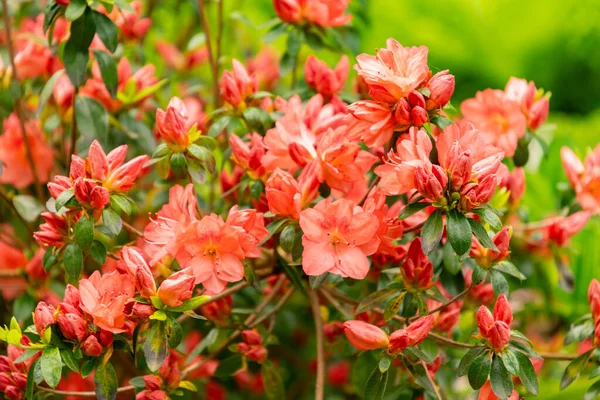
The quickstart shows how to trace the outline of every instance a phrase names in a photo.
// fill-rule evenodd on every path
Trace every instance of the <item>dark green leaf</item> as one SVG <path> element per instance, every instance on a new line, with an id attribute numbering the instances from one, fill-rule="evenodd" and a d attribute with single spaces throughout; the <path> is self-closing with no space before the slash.
<path id="1" fill-rule="evenodd" d="M 39 369 L 39 364 L 40 360 L 36 359 L 31 365 L 27 375 L 27 382 L 26 387 L 25 398 L 28 400 L 32 400 L 33 398 L 34 391 L 35 381 L 34 377 L 35 371 Z"/>
<path id="2" fill-rule="evenodd" d="M 110 196 L 111 207 L 121 211 L 128 215 L 130 215 L 132 211 L 132 201 L 126 195 L 120 194 L 114 194 Z"/>
<path id="3" fill-rule="evenodd" d="M 472 212 L 478 215 L 486 222 L 496 231 L 502 230 L 502 223 L 500 219 L 494 210 L 488 205 L 472 210 Z"/>
<path id="4" fill-rule="evenodd" d="M 206 181 L 206 170 L 204 166 L 199 162 L 194 159 L 190 158 L 187 161 L 187 171 L 193 181 L 201 184 Z"/>
<path id="5" fill-rule="evenodd" d="M 406 363 L 405 361 L 405 365 L 411 374 L 414 380 L 418 385 L 427 390 L 434 391 L 434 388 L 428 372 L 422 364 L 423 363 L 414 364 Z"/>
<path id="6" fill-rule="evenodd" d="M 186 156 L 182 153 L 174 153 L 171 158 L 170 161 L 171 170 L 175 176 L 181 179 L 186 177 L 188 175 L 187 164 Z"/>
<path id="7" fill-rule="evenodd" d="M 228 377 L 234 374 L 242 368 L 242 358 L 240 354 L 234 355 L 227 358 L 221 361 L 218 366 L 214 373 L 214 376 L 220 378 Z"/>
<path id="8" fill-rule="evenodd" d="M 259 200 L 261 196 L 264 192 L 264 185 L 262 181 L 260 180 L 253 180 L 249 186 L 249 187 L 251 198 L 255 200 Z"/>
<path id="9" fill-rule="evenodd" d="M 484 281 L 486 279 L 487 271 L 480 267 L 476 265 L 473 270 L 472 279 L 473 284 L 477 285 Z"/>
<path id="10" fill-rule="evenodd" d="M 112 56 L 105 52 L 98 50 L 94 50 L 93 52 L 95 56 L 98 63 L 103 81 L 108 91 L 113 99 L 115 99 L 117 94 L 118 80 L 117 71 L 117 67 L 115 61 Z"/>
<path id="11" fill-rule="evenodd" d="M 54 247 L 50 247 L 45 251 L 42 264 L 45 272 L 49 272 L 50 268 L 56 264 L 58 257 L 54 252 L 55 248 Z"/>
<path id="12" fill-rule="evenodd" d="M 498 295 L 503 294 L 508 297 L 509 290 L 509 286 L 507 281 L 503 274 L 496 270 L 491 270 L 491 282 L 494 292 Z"/>
<path id="13" fill-rule="evenodd" d="M 151 371 L 157 371 L 163 363 L 168 354 L 167 337 L 165 323 L 161 321 L 154 321 L 150 328 L 143 347 L 147 365 Z"/>
<path id="14" fill-rule="evenodd" d="M 390 300 L 389 300 L 384 310 L 384 320 L 387 322 L 394 318 L 396 316 L 402 305 L 406 292 L 403 292 L 396 296 Z"/>
<path id="15" fill-rule="evenodd" d="M 95 23 L 98 35 L 108 50 L 112 53 L 114 53 L 117 47 L 118 42 L 117 39 L 117 29 L 113 21 L 111 20 L 105 15 L 101 13 L 94 11 L 93 14 L 93 19 Z"/>
<path id="16" fill-rule="evenodd" d="M 364 392 L 364 400 L 381 400 L 385 393 L 386 388 L 389 375 L 388 371 L 381 373 L 379 367 L 376 367 L 371 374 L 368 379 L 365 385 Z"/>
<path id="17" fill-rule="evenodd" d="M 531 348 L 525 344 L 519 341 L 515 340 L 511 340 L 509 343 L 513 348 L 523 353 L 529 357 L 532 358 L 538 359 L 542 359 L 542 357 L 536 352 Z"/>
<path id="18" fill-rule="evenodd" d="M 312 289 L 316 289 L 320 287 L 326 281 L 329 276 L 329 272 L 326 272 L 322 274 L 317 276 L 309 276 L 309 285 Z"/>
<path id="19" fill-rule="evenodd" d="M 114 400 L 116 397 L 118 385 L 117 377 L 114 369 L 111 363 L 107 363 L 105 364 L 101 362 L 96 369 L 94 379 L 96 396 L 100 400 Z"/>
<path id="20" fill-rule="evenodd" d="M 208 170 L 213 175 L 216 171 L 216 165 L 215 158 L 212 152 L 208 148 L 200 146 L 195 144 L 191 144 L 187 149 L 187 150 L 191 156 L 199 161 L 204 168 Z"/>
<path id="21" fill-rule="evenodd" d="M 109 234 L 112 236 L 116 236 L 120 233 L 122 226 L 122 221 L 120 217 L 117 213 L 110 209 L 103 209 L 102 215 L 104 226 Z"/>
<path id="22" fill-rule="evenodd" d="M 479 222 L 472 219 L 467 219 L 471 227 L 472 232 L 483 246 L 494 251 L 499 251 L 497 247 L 487 233 L 485 229 Z"/>
<path id="23" fill-rule="evenodd" d="M 87 215 L 83 215 L 77 222 L 74 230 L 76 243 L 79 244 L 80 248 L 85 251 L 90 248 L 94 238 L 94 220 Z"/>
<path id="24" fill-rule="evenodd" d="M 82 86 L 85 82 L 87 78 L 87 67 L 89 60 L 89 53 L 86 51 L 82 51 L 78 50 L 75 44 L 69 40 L 66 44 L 63 53 L 63 60 L 66 72 L 72 84 L 77 87 Z"/>
<path id="25" fill-rule="evenodd" d="M 475 391 L 481 388 L 487 380 L 490 373 L 492 362 L 491 357 L 489 352 L 485 352 L 475 358 L 470 364 L 468 370 L 468 376 L 469 382 L 471 386 Z"/>
<path id="26" fill-rule="evenodd" d="M 515 167 L 521 167 L 527 164 L 529 157 L 529 142 L 523 138 L 518 141 L 513 160 Z"/>
<path id="27" fill-rule="evenodd" d="M 74 192 L 73 188 L 71 188 L 64 191 L 57 197 L 55 201 L 55 205 L 56 211 L 60 211 L 65 205 L 70 200 L 74 197 Z"/>
<path id="28" fill-rule="evenodd" d="M 231 117 L 229 116 L 223 116 L 217 120 L 212 123 L 209 128 L 207 134 L 210 137 L 217 137 L 222 131 L 226 129 L 227 125 L 231 122 Z"/>
<path id="29" fill-rule="evenodd" d="M 504 364 L 498 355 L 495 355 L 493 358 L 491 370 L 490 375 L 490 381 L 492 389 L 496 396 L 502 399 L 507 399 L 512 393 L 514 389 L 514 385 L 511 376 L 507 370 Z"/>
<path id="30" fill-rule="evenodd" d="M 594 323 L 590 320 L 580 325 L 576 325 L 571 327 L 569 331 L 565 337 L 564 344 L 568 345 L 572 343 L 581 341 L 593 335 L 594 329 Z"/>
<path id="31" fill-rule="evenodd" d="M 436 247 L 440 241 L 442 237 L 443 231 L 443 227 L 442 212 L 439 208 L 429 216 L 424 225 L 421 232 L 422 249 L 425 254 L 429 254 Z"/>
<path id="32" fill-rule="evenodd" d="M 507 349 L 502 353 L 500 355 L 505 367 L 511 375 L 518 375 L 519 371 L 519 364 L 516 355 L 516 353 L 509 349 Z"/>
<path id="33" fill-rule="evenodd" d="M 538 395 L 538 381 L 536 373 L 532 364 L 529 358 L 525 355 L 520 352 L 514 352 L 519 365 L 519 377 L 522 383 L 528 392 L 536 396 Z"/>
<path id="34" fill-rule="evenodd" d="M 88 358 L 88 359 L 84 361 L 81 367 L 81 375 L 84 379 L 85 378 L 91 374 L 96 366 L 96 365 L 99 360 L 98 358 Z"/>
<path id="35" fill-rule="evenodd" d="M 587 391 L 583 399 L 584 400 L 596 400 L 600 394 L 600 380 L 594 383 Z"/>
<path id="36" fill-rule="evenodd" d="M 107 136 L 109 124 L 108 120 L 109 120 L 108 114 L 102 105 L 92 98 L 81 96 L 77 96 L 75 102 L 75 116 L 78 130 L 80 131 L 83 136 L 92 139 L 102 139 Z"/>
<path id="37" fill-rule="evenodd" d="M 457 255 L 461 256 L 470 250 L 472 241 L 472 235 L 471 226 L 468 219 L 462 213 L 455 209 L 453 209 L 447 213 L 446 217 L 448 239 L 452 247 L 457 254 Z"/>
<path id="38" fill-rule="evenodd" d="M 60 5 L 56 3 L 52 2 L 48 2 L 44 11 L 44 17 L 43 30 L 45 34 L 51 26 L 52 26 L 58 17 L 63 14 L 65 9 Z"/>
<path id="39" fill-rule="evenodd" d="M 177 348 L 181 342 L 183 337 L 183 331 L 181 326 L 177 320 L 171 317 L 168 321 L 168 329 L 167 333 L 168 337 L 168 346 L 173 349 Z"/>
<path id="40" fill-rule="evenodd" d="M 285 224 L 289 222 L 286 218 L 281 220 L 276 220 L 270 223 L 266 226 L 266 228 L 269 233 L 257 246 L 261 246 L 269 240 L 273 235 L 281 230 Z"/>
<path id="41" fill-rule="evenodd" d="M 464 355 L 459 364 L 457 371 L 457 376 L 463 376 L 467 374 L 470 365 L 474 359 L 481 355 L 481 353 L 487 348 L 483 347 L 478 347 L 471 349 Z"/>
<path id="42" fill-rule="evenodd" d="M 93 260 L 97 263 L 103 266 L 106 261 L 107 256 L 107 252 L 105 247 L 101 242 L 97 241 L 93 241 L 91 246 L 90 249 L 90 254 Z"/>
<path id="43" fill-rule="evenodd" d="M 583 354 L 579 356 L 569 363 L 565 370 L 561 380 L 560 386 L 561 390 L 565 389 L 567 387 L 574 381 L 577 379 L 587 363 L 594 350 L 592 349 Z"/>
<path id="44" fill-rule="evenodd" d="M 14 364 L 18 364 L 28 360 L 39 353 L 42 349 L 27 349 L 27 350 L 14 360 Z"/>
<path id="45" fill-rule="evenodd" d="M 270 128 L 273 122 L 268 112 L 262 108 L 256 107 L 251 107 L 244 110 L 243 115 L 251 130 L 263 134 Z"/>
<path id="46" fill-rule="evenodd" d="M 437 116 L 432 117 L 430 121 L 441 129 L 443 130 L 444 129 L 448 126 L 454 123 L 453 122 L 453 121 L 448 118 L 441 115 L 437 115 Z"/>
<path id="47" fill-rule="evenodd" d="M 81 274 L 83 266 L 83 256 L 82 251 L 80 247 L 77 243 L 70 243 L 65 249 L 63 255 L 63 262 L 67 273 L 70 279 L 74 280 L 78 280 Z"/>
<path id="48" fill-rule="evenodd" d="M 288 264 L 283 258 L 278 256 L 278 260 L 281 267 L 286 276 L 289 278 L 293 285 L 305 295 L 307 295 L 301 276 L 296 267 Z"/>
<path id="49" fill-rule="evenodd" d="M 283 383 L 281 378 L 276 368 L 271 362 L 267 361 L 261 366 L 261 373 L 263 381 L 265 392 L 267 399 L 274 400 L 285 399 L 285 391 Z"/>
<path id="50" fill-rule="evenodd" d="M 446 244 L 443 248 L 443 254 L 442 258 L 443 264 L 445 268 L 450 274 L 455 275 L 461 271 L 462 264 L 450 245 Z"/>
<path id="51" fill-rule="evenodd" d="M 382 289 L 372 293 L 362 300 L 359 304 L 356 310 L 355 314 L 359 314 L 375 307 L 381 302 L 392 295 L 398 291 L 394 289 Z"/>
<path id="52" fill-rule="evenodd" d="M 59 353 L 61 353 L 61 357 L 66 366 L 74 372 L 79 373 L 79 365 L 78 361 L 75 357 L 74 352 L 70 349 L 64 349 Z"/>
<path id="53" fill-rule="evenodd" d="M 65 12 L 65 16 L 68 21 L 74 21 L 82 16 L 85 11 L 87 4 L 85 0 L 71 0 L 66 8 Z"/>
<path id="54" fill-rule="evenodd" d="M 423 202 L 414 202 L 404 207 L 400 213 L 398 218 L 401 220 L 405 219 L 411 216 L 427 207 L 431 205 L 431 203 Z"/>
<path id="55" fill-rule="evenodd" d="M 47 346 L 44 350 L 40 359 L 40 364 L 41 372 L 45 381 L 51 388 L 55 388 L 58 384 L 61 378 L 62 370 L 62 363 L 59 348 L 52 346 Z"/>
<path id="56" fill-rule="evenodd" d="M 519 271 L 515 265 L 508 261 L 505 260 L 498 263 L 494 266 L 494 270 L 495 269 L 509 275 L 521 280 L 521 281 L 526 279 L 526 277 Z"/>

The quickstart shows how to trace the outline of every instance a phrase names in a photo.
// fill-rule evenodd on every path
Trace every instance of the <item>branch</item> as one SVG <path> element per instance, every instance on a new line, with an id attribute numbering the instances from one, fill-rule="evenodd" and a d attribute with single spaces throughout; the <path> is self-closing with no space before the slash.
<path id="1" fill-rule="evenodd" d="M 471 282 L 471 285 L 467 287 L 467 288 L 457 295 L 445 303 L 441 304 L 440 306 L 428 312 L 426 315 L 430 315 L 443 310 L 470 292 L 470 291 L 474 285 Z M 411 322 L 419 318 L 421 316 L 416 316 L 409 318 L 408 321 Z"/>
<path id="2" fill-rule="evenodd" d="M 140 231 L 128 223 L 124 221 L 122 221 L 122 225 L 125 229 L 134 234 L 140 237 L 142 237 L 144 236 L 143 232 Z"/>
<path id="3" fill-rule="evenodd" d="M 97 396 L 95 391 L 67 391 L 54 389 L 38 386 L 39 389 L 52 394 L 66 396 L 92 397 L 96 397 Z M 131 391 L 135 389 L 135 386 L 131 385 L 121 387 L 117 388 L 117 393 L 121 393 Z"/>
<path id="4" fill-rule="evenodd" d="M 249 326 L 256 319 L 257 315 L 261 313 L 276 295 L 283 285 L 287 277 L 282 273 L 280 277 L 273 287 L 272 290 L 263 300 L 256 308 L 254 312 L 248 316 L 244 322 L 244 326 Z"/>
<path id="5" fill-rule="evenodd" d="M 39 178 L 27 135 L 25 123 L 25 117 L 23 113 L 21 102 L 21 98 L 17 97 L 15 100 L 15 111 L 18 117 L 28 160 L 31 168 L 36 191 L 36 195 L 39 200 L 43 200 L 43 193 Z M 6 0 L 1 0 L 3 10 L 6 39 L 10 63 L 16 78 L 17 74 L 17 71 L 15 63 L 15 51 L 14 51 L 12 34 L 11 23 L 8 6 Z"/>
<path id="6" fill-rule="evenodd" d="M 579 355 L 577 354 L 552 353 L 547 352 L 538 352 L 539 355 L 545 360 L 569 361 L 576 359 Z"/>
<path id="7" fill-rule="evenodd" d="M 431 385 L 438 400 L 442 400 L 442 398 L 436 385 L 434 380 L 427 370 L 427 365 L 423 360 L 419 363 L 424 367 L 425 371 L 425 375 L 426 377 L 429 381 Z"/>
<path id="8" fill-rule="evenodd" d="M 309 289 L 308 292 L 315 325 L 317 348 L 317 362 L 315 400 L 324 400 L 325 371 L 324 346 L 324 340 L 323 323 L 318 296 L 314 290 Z"/>
<path id="9" fill-rule="evenodd" d="M 206 302 L 202 303 L 201 307 L 217 301 L 223 298 L 236 293 L 240 291 L 249 285 L 245 280 L 215 295 L 210 297 Z M 183 314 L 176 320 L 180 323 L 185 320 L 189 318 L 189 315 Z"/>

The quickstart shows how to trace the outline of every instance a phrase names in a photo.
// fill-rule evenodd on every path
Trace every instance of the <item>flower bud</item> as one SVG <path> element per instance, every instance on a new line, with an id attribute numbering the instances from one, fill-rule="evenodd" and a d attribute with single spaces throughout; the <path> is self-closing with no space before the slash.
<path id="1" fill-rule="evenodd" d="M 161 377 L 154 375 L 146 375 L 142 377 L 142 378 L 145 384 L 145 387 L 150 390 L 160 390 L 163 384 L 163 380 Z"/>
<path id="2" fill-rule="evenodd" d="M 184 269 L 172 275 L 164 281 L 161 284 L 157 292 L 157 295 L 164 304 L 171 307 L 177 307 L 182 305 L 184 301 L 190 299 L 192 296 L 195 279 L 191 274 L 189 269 Z"/>
<path id="3" fill-rule="evenodd" d="M 66 288 L 64 298 L 63 297 L 63 302 L 68 304 L 76 308 L 77 309 L 79 309 L 80 305 L 80 294 L 78 289 L 70 284 L 68 284 Z"/>
<path id="4" fill-rule="evenodd" d="M 401 125 L 406 125 L 411 123 L 411 108 L 408 102 L 405 98 L 401 98 L 396 104 L 394 112 L 394 117 L 397 123 Z"/>
<path id="5" fill-rule="evenodd" d="M 220 83 L 220 92 L 223 99 L 232 106 L 237 108 L 245 101 L 247 97 L 256 92 L 258 86 L 258 82 L 256 78 L 249 75 L 245 67 L 237 60 L 233 58 L 232 62 L 233 68 L 233 72 L 227 70 L 223 72 Z"/>
<path id="6" fill-rule="evenodd" d="M 471 155 L 470 151 L 465 151 L 453 160 L 449 167 L 450 173 L 451 188 L 454 190 L 458 190 L 465 184 L 470 180 L 472 168 Z"/>
<path id="7" fill-rule="evenodd" d="M 421 239 L 418 237 L 411 242 L 406 259 L 401 267 L 401 274 L 405 285 L 411 287 L 423 290 L 430 288 L 433 284 L 431 281 L 433 274 L 433 267 L 427 256 L 422 250 L 421 245 Z"/>
<path id="8" fill-rule="evenodd" d="M 125 305 L 125 315 L 142 320 L 146 319 L 156 311 L 156 310 L 152 305 L 140 303 L 132 300 L 133 301 L 128 301 Z"/>
<path id="9" fill-rule="evenodd" d="M 411 109 L 411 118 L 412 122 L 415 126 L 420 127 L 430 120 L 427 112 L 424 108 L 419 106 L 416 106 Z"/>
<path id="10" fill-rule="evenodd" d="M 359 350 L 374 350 L 388 346 L 389 342 L 388 335 L 381 329 L 375 326 L 365 322 L 357 320 L 352 320 L 344 322 L 344 332 L 348 340 L 353 346 Z"/>
<path id="11" fill-rule="evenodd" d="M 510 329 L 509 325 L 502 321 L 495 321 L 489 329 L 487 338 L 491 345 L 493 349 L 497 352 L 501 352 L 505 348 L 508 343 L 510 339 Z"/>
<path id="12" fill-rule="evenodd" d="M 82 317 L 79 315 L 71 313 L 65 314 L 59 314 L 57 318 L 57 323 L 60 330 L 63 336 L 68 340 L 72 340 L 83 341 L 87 334 L 86 324 Z"/>
<path id="13" fill-rule="evenodd" d="M 252 329 L 253 330 L 244 330 L 242 333 L 242 337 L 244 341 L 245 342 L 249 345 L 253 346 L 254 345 L 262 345 L 262 339 L 260 335 L 256 330 Z"/>
<path id="14" fill-rule="evenodd" d="M 302 12 L 301 3 L 297 0 L 274 0 L 273 3 L 276 12 L 279 18 L 283 21 L 293 24 L 299 21 L 302 17 Z"/>
<path id="15" fill-rule="evenodd" d="M 504 322 L 509 325 L 512 323 L 513 316 L 512 315 L 512 310 L 505 295 L 501 293 L 498 298 L 494 307 L 494 316 L 495 320 Z"/>
<path id="16" fill-rule="evenodd" d="M 156 128 L 160 136 L 167 144 L 177 146 L 181 149 L 185 149 L 190 143 L 187 133 L 190 127 L 188 123 L 189 115 L 186 107 L 183 101 L 177 97 L 173 97 L 169 102 L 166 111 L 159 109 L 156 110 Z"/>
<path id="17" fill-rule="evenodd" d="M 498 298 L 495 305 L 493 314 L 484 306 L 480 307 L 476 315 L 479 329 L 481 336 L 486 339 L 494 350 L 498 352 L 502 351 L 510 339 L 510 324 L 512 321 L 512 311 L 508 301 L 502 293 Z"/>
<path id="18" fill-rule="evenodd" d="M 85 354 L 89 356 L 96 357 L 100 355 L 102 353 L 103 349 L 98 340 L 95 336 L 91 335 L 87 337 L 87 338 L 82 345 L 82 349 L 84 353 Z"/>
<path id="19" fill-rule="evenodd" d="M 473 240 L 470 255 L 472 257 L 476 260 L 477 264 L 485 268 L 489 268 L 494 264 L 507 258 L 510 254 L 509 246 L 512 230 L 511 226 L 505 226 L 491 239 L 498 249 L 498 251 L 494 251 L 481 245 L 477 238 L 473 236 Z"/>
<path id="20" fill-rule="evenodd" d="M 593 279 L 589 285 L 588 294 L 588 301 L 594 318 L 594 322 L 600 321 L 600 283 L 597 279 Z"/>
<path id="21" fill-rule="evenodd" d="M 549 112 L 549 102 L 548 98 L 544 96 L 533 104 L 529 111 L 529 118 L 528 122 L 530 130 L 535 130 L 545 122 L 548 116 Z"/>
<path id="22" fill-rule="evenodd" d="M 45 328 L 49 325 L 55 323 L 54 313 L 55 311 L 54 307 L 45 303 L 46 302 L 40 301 L 36 307 L 34 314 L 34 321 L 37 332 L 42 338 Z"/>
<path id="23" fill-rule="evenodd" d="M 298 206 L 300 194 L 300 188 L 298 183 L 291 174 L 278 168 L 271 174 L 265 185 L 266 196 L 269 206 L 269 211 L 274 214 L 280 216 L 288 216 L 295 219 L 299 219 L 299 211 Z"/>
<path id="24" fill-rule="evenodd" d="M 121 252 L 122 259 L 126 266 L 128 274 L 134 278 L 136 288 L 142 297 L 148 298 L 156 294 L 156 286 L 154 277 L 148 265 L 142 255 L 132 247 L 124 246 Z"/>
<path id="25" fill-rule="evenodd" d="M 428 163 L 422 166 L 416 167 L 414 178 L 416 187 L 420 194 L 426 198 L 436 202 L 444 198 L 444 193 L 448 184 L 448 178 L 446 172 L 439 165 L 432 165 Z"/>
<path id="26" fill-rule="evenodd" d="M 424 340 L 430 332 L 433 325 L 434 319 L 434 315 L 430 315 L 423 317 L 421 317 L 409 325 L 404 329 L 397 330 L 392 333 L 389 338 L 389 345 L 387 351 L 390 354 L 397 354 L 408 347 L 415 346 Z"/>
<path id="27" fill-rule="evenodd" d="M 55 200 L 60 194 L 66 190 L 70 189 L 72 187 L 72 183 L 70 179 L 64 176 L 58 175 L 53 178 L 53 181 L 48 183 L 47 186 L 50 193 Z"/>
<path id="28" fill-rule="evenodd" d="M 455 77 L 449 73 L 448 69 L 437 73 L 430 79 L 427 85 L 430 91 L 429 102 L 435 108 L 441 108 L 449 102 L 455 88 Z"/>
<path id="29" fill-rule="evenodd" d="M 258 363 L 263 363 L 266 359 L 268 354 L 267 350 L 264 347 L 260 346 L 258 347 L 254 347 L 245 355 L 249 358 L 254 361 Z"/>
<path id="30" fill-rule="evenodd" d="M 213 322 L 218 326 L 226 326 L 228 323 L 231 315 L 232 309 L 232 296 L 228 296 L 212 302 L 200 308 L 200 313 L 209 320 Z"/>

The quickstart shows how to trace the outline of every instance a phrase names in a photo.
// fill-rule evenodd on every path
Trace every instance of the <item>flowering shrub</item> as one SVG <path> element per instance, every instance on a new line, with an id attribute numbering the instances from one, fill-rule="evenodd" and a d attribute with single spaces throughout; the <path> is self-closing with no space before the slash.
<path id="1" fill-rule="evenodd" d="M 293 394 L 316 399 L 331 397 L 464 398 L 476 390 L 480 399 L 513 399 L 540 392 L 538 378 L 547 362 L 568 360 L 560 385 L 563 389 L 600 361 L 600 282 L 592 280 L 588 296 L 591 312 L 568 329 L 560 326 L 565 345 L 579 342 L 579 348 L 545 351 L 546 336 L 520 314 L 528 304 L 511 293 L 539 273 L 527 265 L 538 259 L 555 259 L 561 286 L 568 291 L 574 279 L 568 268 L 570 239 L 600 210 L 600 146 L 582 160 L 568 147 L 560 152 L 572 192 L 561 211 L 532 223 L 520 211 L 531 142 L 542 142 L 551 96 L 524 79 L 510 78 L 505 89 L 484 89 L 455 107 L 451 102 L 456 80 L 449 70 L 431 71 L 426 46 L 407 47 L 391 37 L 376 53 L 349 57 L 343 34 L 352 20 L 347 1 L 273 0 L 275 19 L 266 25 L 265 41 L 285 36 L 285 53 L 266 47 L 246 61 L 222 52 L 223 4 L 216 1 L 216 21 L 203 0 L 197 1 L 201 28 L 186 33 L 187 48 L 162 38 L 151 43 L 165 63 L 162 70 L 144 60 L 139 51 L 153 23 L 142 1 L 50 0 L 43 11 L 30 7 L 9 8 L 3 0 L 4 31 L 0 39 L 8 50 L 0 65 L 4 132 L 0 136 L 0 290 L 14 317 L 6 317 L 0 335 L 7 354 L 0 356 L 0 390 L 6 399 L 43 398 L 48 395 L 113 399 L 119 394 L 140 399 L 197 398 L 220 399 L 246 397 L 281 399 Z M 309 49 L 327 49 L 338 56 L 334 66 L 308 53 Z M 590 400 L 600 393 L 598 379 L 585 394 Z M 349 91 L 350 65 L 357 74 Z"/>

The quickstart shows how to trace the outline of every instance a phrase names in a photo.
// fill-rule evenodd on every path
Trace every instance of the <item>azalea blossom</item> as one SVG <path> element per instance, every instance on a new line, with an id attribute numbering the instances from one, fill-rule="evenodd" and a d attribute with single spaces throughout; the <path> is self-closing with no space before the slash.
<path id="1" fill-rule="evenodd" d="M 166 111 L 161 109 L 156 109 L 156 129 L 163 140 L 169 145 L 173 146 L 177 149 L 184 149 L 191 143 L 187 132 L 194 126 L 194 122 L 189 115 L 185 104 L 179 97 L 173 97 L 169 102 Z"/>
<path id="2" fill-rule="evenodd" d="M 233 72 L 228 70 L 224 71 L 220 81 L 220 92 L 223 99 L 232 106 L 237 108 L 245 105 L 245 102 L 248 97 L 257 91 L 258 87 L 258 82 L 256 77 L 250 75 L 244 65 L 234 58 L 232 61 L 233 68 Z"/>
<path id="3" fill-rule="evenodd" d="M 349 71 L 349 64 L 347 55 L 342 56 L 334 69 L 329 68 L 324 62 L 311 55 L 307 60 L 304 69 L 305 82 L 318 93 L 322 94 L 326 98 L 330 98 L 338 94 L 343 90 Z"/>
<path id="4" fill-rule="evenodd" d="M 306 21 L 324 27 L 333 26 L 342 26 L 351 21 L 353 15 L 345 15 L 346 9 L 350 0 L 273 0 L 274 7 L 280 19 L 286 22 L 294 24 Z"/>
<path id="5" fill-rule="evenodd" d="M 522 111 L 527 119 L 528 129 L 535 130 L 546 121 L 549 111 L 549 95 L 543 95 L 543 90 L 538 90 L 533 81 L 527 82 L 528 80 L 511 77 L 507 83 L 505 90 L 507 97 L 517 102 L 520 106 Z"/>
<path id="6" fill-rule="evenodd" d="M 379 244 L 379 240 L 376 235 L 378 224 L 377 217 L 355 206 L 351 201 L 344 199 L 335 200 L 325 199 L 320 202 L 313 208 L 302 211 L 300 215 L 300 226 L 303 232 L 303 270 L 308 275 L 317 276 L 327 272 L 355 279 L 362 279 L 368 274 L 369 264 L 367 257 L 376 251 Z"/>
<path id="7" fill-rule="evenodd" d="M 600 144 L 590 153 L 586 157 L 583 163 L 580 160 L 570 148 L 566 147 L 561 148 L 561 153 L 562 163 L 569 181 L 575 192 L 578 200 L 583 209 L 596 213 L 600 212 Z"/>
<path id="8" fill-rule="evenodd" d="M 270 176 L 265 185 L 266 196 L 270 212 L 276 215 L 288 217 L 295 219 L 299 219 L 299 213 L 311 202 L 317 197 L 319 184 L 315 174 L 307 173 L 311 171 L 305 168 L 297 181 L 290 173 L 277 168 Z"/>
<path id="9" fill-rule="evenodd" d="M 486 339 L 491 347 L 497 352 L 501 352 L 506 346 L 510 339 L 510 325 L 512 321 L 512 310 L 504 294 L 500 294 L 497 300 L 492 314 L 487 307 L 482 305 L 479 309 L 476 314 L 479 331 L 482 337 Z"/>

